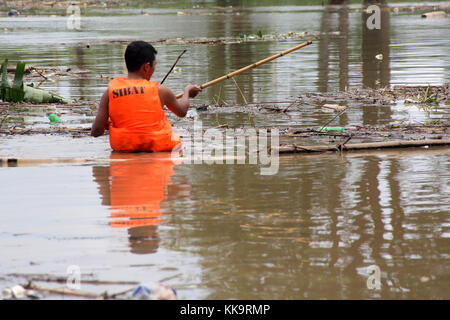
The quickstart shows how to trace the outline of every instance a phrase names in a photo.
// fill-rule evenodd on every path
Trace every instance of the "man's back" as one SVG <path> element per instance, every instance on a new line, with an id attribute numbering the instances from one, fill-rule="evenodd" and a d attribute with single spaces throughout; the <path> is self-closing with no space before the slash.
<path id="1" fill-rule="evenodd" d="M 124 77 L 117 77 L 109 83 L 108 87 L 109 93 L 109 115 L 111 122 L 109 127 L 110 135 L 110 144 L 113 150 L 122 152 L 145 151 L 171 151 L 176 145 L 181 143 L 181 139 L 175 135 L 162 107 L 161 101 L 159 96 L 158 83 L 149 81 L 144 79 L 128 79 Z"/>
<path id="2" fill-rule="evenodd" d="M 110 82 L 100 101 L 98 112 L 91 129 L 91 135 L 95 137 L 102 135 L 107 128 L 110 132 L 110 144 L 113 150 L 122 152 L 145 151 L 171 151 L 180 146 L 182 142 L 180 137 L 174 133 L 163 109 L 164 104 L 172 112 L 179 117 L 184 117 L 189 107 L 189 98 L 193 98 L 202 90 L 198 86 L 186 85 L 184 95 L 179 102 L 170 89 L 155 82 L 149 81 L 154 72 L 156 65 L 156 50 L 148 43 L 141 41 L 134 41 L 128 45 L 125 54 L 125 60 L 128 71 L 128 77 L 118 77 Z"/>

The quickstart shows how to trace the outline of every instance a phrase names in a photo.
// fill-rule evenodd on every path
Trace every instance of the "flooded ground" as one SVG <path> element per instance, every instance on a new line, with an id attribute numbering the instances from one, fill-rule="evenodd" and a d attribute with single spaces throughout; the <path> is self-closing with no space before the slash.
<path id="1" fill-rule="evenodd" d="M 142 154 L 122 155 L 111 153 L 107 136 L 95 139 L 84 134 L 34 134 L 0 135 L 0 157 L 53 159 L 84 158 L 103 159 L 69 164 L 46 161 L 4 165 L 0 169 L 0 287 L 25 282 L 18 274 L 40 274 L 65 276 L 70 265 L 79 265 L 84 278 L 121 281 L 157 281 L 170 277 L 166 284 L 176 289 L 181 299 L 314 299 L 321 298 L 448 299 L 450 278 L 450 225 L 449 148 L 431 148 L 338 154 L 281 156 L 277 175 L 261 176 L 259 164 L 195 164 L 185 159 L 175 159 L 166 154 Z M 17 106 L 18 119 L 0 118 L 4 127 L 16 126 L 35 130 L 49 128 L 47 112 L 61 112 L 64 127 L 88 128 L 95 114 L 95 106 L 110 78 L 125 72 L 122 55 L 126 44 L 113 42 L 118 40 L 234 37 L 240 34 L 306 32 L 321 37 L 311 45 L 236 78 L 243 96 L 232 81 L 205 90 L 194 102 L 198 107 L 221 104 L 224 109 L 212 108 L 198 112 L 204 127 L 319 127 L 335 116 L 321 109 L 323 103 L 342 103 L 349 108 L 331 124 L 351 127 L 434 123 L 448 129 L 449 113 L 448 99 L 432 106 L 408 102 L 401 98 L 390 103 L 340 100 L 332 94 L 366 87 L 376 89 L 401 85 L 442 85 L 449 82 L 449 19 L 422 19 L 419 12 L 383 12 L 381 32 L 367 33 L 363 27 L 366 17 L 357 7 L 286 6 L 204 10 L 207 14 L 188 9 L 141 9 L 95 11 L 82 17 L 82 31 L 66 30 L 67 17 L 25 16 L 0 18 L 0 57 L 44 68 L 70 68 L 79 73 L 43 82 L 41 86 L 84 105 L 79 109 L 57 106 L 35 107 Z M 160 81 L 183 49 L 188 49 L 166 84 L 177 92 L 187 83 L 200 84 L 298 44 L 288 40 L 215 45 L 159 45 L 156 79 Z M 289 113 L 257 109 L 226 109 L 229 104 L 273 101 L 273 107 L 286 108 L 291 100 L 298 102 Z M 381 271 L 381 290 L 368 290 L 367 285 L 367 266 L 377 265 Z M 170 117 L 176 129 L 192 127 L 193 120 Z M 106 288 L 84 284 L 82 290 L 100 293 Z M 109 285 L 108 292 L 124 290 L 130 286 Z M 311 105 L 314 94 L 320 94 L 320 106 Z"/>

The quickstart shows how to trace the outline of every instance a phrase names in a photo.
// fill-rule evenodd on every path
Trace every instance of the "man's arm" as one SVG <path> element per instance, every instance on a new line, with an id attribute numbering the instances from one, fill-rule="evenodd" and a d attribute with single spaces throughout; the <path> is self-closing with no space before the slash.
<path id="1" fill-rule="evenodd" d="M 109 92 L 110 91 L 106 90 L 103 95 L 100 102 L 98 112 L 91 129 L 91 135 L 95 137 L 101 136 L 104 132 L 107 127 L 108 123 L 109 115 L 108 107 L 109 109 Z"/>
<path id="2" fill-rule="evenodd" d="M 186 86 L 183 96 L 180 100 L 177 100 L 173 92 L 165 86 L 161 85 L 159 87 L 159 93 L 162 105 L 166 105 L 170 111 L 171 111 L 179 117 L 185 117 L 187 112 L 189 108 L 189 98 L 195 97 L 202 89 L 196 86 L 190 85 Z"/>

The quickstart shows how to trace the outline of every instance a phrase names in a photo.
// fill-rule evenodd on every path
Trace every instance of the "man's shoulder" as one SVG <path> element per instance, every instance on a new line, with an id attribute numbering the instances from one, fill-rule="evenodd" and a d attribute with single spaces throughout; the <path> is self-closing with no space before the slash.
<path id="1" fill-rule="evenodd" d="M 122 76 L 118 76 L 114 78 L 109 81 L 108 84 L 110 84 L 118 82 L 122 82 L 127 80 L 127 78 Z"/>
<path id="2" fill-rule="evenodd" d="M 169 94 L 173 93 L 171 89 L 163 85 L 159 84 L 158 85 L 158 89 L 160 93 Z"/>

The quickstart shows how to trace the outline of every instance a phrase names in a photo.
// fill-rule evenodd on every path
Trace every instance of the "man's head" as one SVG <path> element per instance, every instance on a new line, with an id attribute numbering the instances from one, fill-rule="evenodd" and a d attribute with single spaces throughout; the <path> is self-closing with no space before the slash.
<path id="1" fill-rule="evenodd" d="M 153 73 L 155 69 L 156 65 L 156 56 L 157 52 L 153 46 L 143 41 L 134 41 L 129 44 L 126 49 L 125 54 L 125 60 L 127 68 L 129 73 L 138 73 L 145 78 L 149 80 Z"/>

